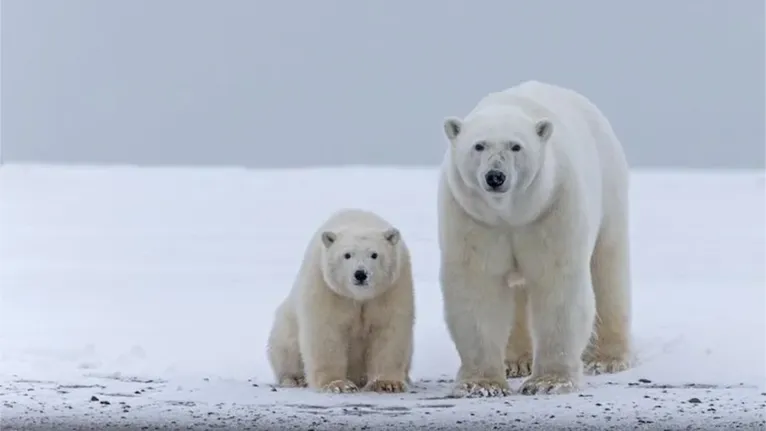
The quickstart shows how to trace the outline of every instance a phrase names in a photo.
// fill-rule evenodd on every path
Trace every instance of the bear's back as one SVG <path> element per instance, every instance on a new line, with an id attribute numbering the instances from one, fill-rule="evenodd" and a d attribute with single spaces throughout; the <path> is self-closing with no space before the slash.
<path id="1" fill-rule="evenodd" d="M 559 119 L 564 121 L 575 113 L 589 112 L 592 105 L 588 99 L 573 90 L 555 85 L 533 80 L 524 82 L 500 91 L 490 93 L 480 100 L 469 115 L 475 114 L 488 109 L 510 107 L 516 107 L 520 108 L 529 115 L 535 118 L 547 117 L 554 120 Z"/>

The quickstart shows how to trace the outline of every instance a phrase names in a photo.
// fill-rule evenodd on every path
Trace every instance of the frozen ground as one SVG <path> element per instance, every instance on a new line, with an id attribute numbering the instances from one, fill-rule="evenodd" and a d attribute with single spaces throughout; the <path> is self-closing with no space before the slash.
<path id="1" fill-rule="evenodd" d="M 442 319 L 435 223 L 436 170 L 350 168 L 346 169 L 275 171 L 4 166 L 0 171 L 0 389 L 2 430 L 85 426 L 95 429 L 305 429 L 502 429 L 613 428 L 618 429 L 735 428 L 764 429 L 766 398 L 766 284 L 764 173 L 681 173 L 635 172 L 632 193 L 635 335 L 639 365 L 621 374 L 588 378 L 583 393 L 565 396 L 513 396 L 502 399 L 460 400 L 444 398 L 459 361 Z M 401 228 L 413 252 L 418 311 L 412 393 L 404 395 L 319 395 L 304 389 L 274 389 L 263 349 L 274 308 L 288 291 L 308 237 L 330 212 L 345 205 L 376 210 Z"/>

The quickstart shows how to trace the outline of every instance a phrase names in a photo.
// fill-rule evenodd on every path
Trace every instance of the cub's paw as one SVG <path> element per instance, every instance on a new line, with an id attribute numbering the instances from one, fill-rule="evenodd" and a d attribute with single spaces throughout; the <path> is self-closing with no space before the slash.
<path id="1" fill-rule="evenodd" d="M 566 394 L 575 392 L 580 390 L 574 380 L 570 377 L 559 375 L 549 374 L 547 375 L 533 376 L 528 378 L 524 381 L 519 389 L 520 393 L 525 395 L 546 394 Z"/>
<path id="2" fill-rule="evenodd" d="M 336 380 L 326 384 L 321 388 L 322 392 L 335 393 L 353 393 L 358 392 L 358 387 L 352 382 L 348 380 Z"/>
<path id="3" fill-rule="evenodd" d="M 451 396 L 457 398 L 474 398 L 497 397 L 502 397 L 510 395 L 510 389 L 507 382 L 504 380 L 500 381 L 486 380 L 466 380 L 458 383 L 453 389 Z"/>
<path id="4" fill-rule="evenodd" d="M 406 382 L 402 381 L 390 380 L 373 380 L 366 385 L 364 389 L 367 391 L 371 391 L 381 393 L 401 393 L 407 391 L 407 386 Z"/>
<path id="5" fill-rule="evenodd" d="M 506 378 L 514 378 L 525 377 L 531 375 L 532 365 L 532 354 L 523 354 L 515 358 L 506 359 L 505 363 L 506 369 Z"/>
<path id="6" fill-rule="evenodd" d="M 279 386 L 286 388 L 302 388 L 307 387 L 307 383 L 304 376 L 290 376 L 288 377 L 284 377 L 279 381 Z"/>

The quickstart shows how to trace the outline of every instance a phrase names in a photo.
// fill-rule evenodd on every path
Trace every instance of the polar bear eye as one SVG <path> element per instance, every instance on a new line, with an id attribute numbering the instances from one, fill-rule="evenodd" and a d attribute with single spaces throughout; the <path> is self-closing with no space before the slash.
<path id="1" fill-rule="evenodd" d="M 515 152 L 519 152 L 522 148 L 521 145 L 517 144 L 513 144 L 511 147 L 511 151 Z"/>
<path id="2" fill-rule="evenodd" d="M 349 253 L 345 253 L 344 256 L 344 258 L 348 260 L 349 259 L 351 258 L 351 254 Z"/>
<path id="3" fill-rule="evenodd" d="M 477 143 L 474 145 L 474 149 L 479 152 L 483 151 L 485 148 L 485 144 L 481 143 Z"/>
<path id="4" fill-rule="evenodd" d="M 372 260 L 377 259 L 378 255 L 376 252 L 373 252 L 370 256 Z"/>

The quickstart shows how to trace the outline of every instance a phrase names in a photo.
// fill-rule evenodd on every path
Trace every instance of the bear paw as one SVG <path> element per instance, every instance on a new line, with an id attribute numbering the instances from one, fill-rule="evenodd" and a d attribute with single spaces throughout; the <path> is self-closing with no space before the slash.
<path id="1" fill-rule="evenodd" d="M 336 380 L 322 386 L 322 392 L 339 393 L 351 393 L 358 392 L 358 388 L 353 382 L 346 380 Z"/>
<path id="2" fill-rule="evenodd" d="M 573 379 L 566 376 L 547 374 L 549 375 L 532 376 L 525 380 L 519 389 L 520 393 L 525 395 L 546 394 L 565 394 L 575 392 L 579 389 Z"/>
<path id="3" fill-rule="evenodd" d="M 627 359 L 619 358 L 609 358 L 589 357 L 584 360 L 584 373 L 590 375 L 611 374 L 624 371 L 630 368 L 630 363 Z"/>
<path id="4" fill-rule="evenodd" d="M 516 358 L 506 359 L 505 363 L 506 369 L 506 378 L 514 378 L 525 377 L 531 375 L 532 365 L 533 362 L 531 354 L 527 353 L 528 354 L 523 354 Z"/>
<path id="5" fill-rule="evenodd" d="M 459 398 L 474 398 L 497 397 L 502 397 L 510 395 L 510 390 L 506 381 L 475 380 L 459 382 L 452 392 L 452 397 Z"/>
<path id="6" fill-rule="evenodd" d="M 307 387 L 307 383 L 304 376 L 294 376 L 296 377 L 290 376 L 292 377 L 285 377 L 281 379 L 279 383 L 281 387 L 290 388 L 300 388 Z"/>
<path id="7" fill-rule="evenodd" d="M 365 386 L 365 390 L 370 391 L 381 393 L 401 393 L 407 391 L 407 385 L 404 381 L 388 380 L 374 380 Z"/>

